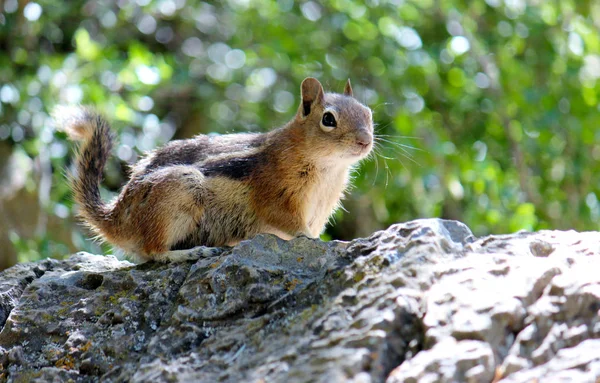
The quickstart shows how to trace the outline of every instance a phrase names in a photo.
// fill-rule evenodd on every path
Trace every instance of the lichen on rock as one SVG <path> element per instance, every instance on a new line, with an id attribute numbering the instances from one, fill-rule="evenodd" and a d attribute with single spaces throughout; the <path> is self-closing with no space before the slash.
<path id="1" fill-rule="evenodd" d="M 63 261 L 49 260 L 16 266 L 0 273 L 0 381 L 148 382 L 186 381 L 209 382 L 338 382 L 499 381 L 514 382 L 564 378 L 592 382 L 600 376 L 600 277 L 595 271 L 600 269 L 600 234 L 550 231 L 475 238 L 463 223 L 434 219 L 397 224 L 364 239 L 325 242 L 302 237 L 287 242 L 270 235 L 260 235 L 215 257 L 174 264 L 146 263 L 137 265 L 111 257 L 79 253 Z"/>

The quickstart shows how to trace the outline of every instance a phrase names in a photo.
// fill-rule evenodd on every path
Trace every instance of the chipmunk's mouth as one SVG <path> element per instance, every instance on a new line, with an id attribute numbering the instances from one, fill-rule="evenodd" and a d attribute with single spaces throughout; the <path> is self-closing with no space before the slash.
<path id="1" fill-rule="evenodd" d="M 345 147 L 342 153 L 340 153 L 341 157 L 353 162 L 358 161 L 368 156 L 371 151 L 373 147 L 373 137 L 371 133 L 367 131 L 361 131 L 353 137 L 345 142 L 344 145 Z"/>
<path id="2" fill-rule="evenodd" d="M 372 143 L 370 142 L 366 144 L 361 143 L 357 143 L 357 147 L 352 150 L 350 154 L 354 157 L 358 157 L 362 158 L 367 156 L 371 150 L 372 148 Z"/>
<path id="3" fill-rule="evenodd" d="M 361 129 L 355 136 L 354 145 L 354 149 L 353 154 L 356 156 L 363 157 L 367 155 L 370 151 L 373 145 L 373 139 L 372 135 L 369 131 L 365 129 Z"/>

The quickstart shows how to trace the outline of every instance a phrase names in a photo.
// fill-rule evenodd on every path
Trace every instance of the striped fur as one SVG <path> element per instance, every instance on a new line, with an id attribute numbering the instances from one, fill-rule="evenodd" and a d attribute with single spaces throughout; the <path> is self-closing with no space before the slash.
<path id="1" fill-rule="evenodd" d="M 105 204 L 100 200 L 99 187 L 103 168 L 110 152 L 112 139 L 108 123 L 96 113 L 86 108 L 59 109 L 55 114 L 57 121 L 72 139 L 82 141 L 76 161 L 77 172 L 73 179 L 73 189 L 84 219 L 102 238 L 131 254 L 160 261 L 179 261 L 215 253 L 211 250 L 198 250 L 197 246 L 221 247 L 233 245 L 258 233 L 271 233 L 286 239 L 302 234 L 315 238 L 321 233 L 329 218 L 338 207 L 349 182 L 349 175 L 353 165 L 368 155 L 372 147 L 373 128 L 371 111 L 352 97 L 352 91 L 348 82 L 343 94 L 324 93 L 319 81 L 308 78 L 302 84 L 302 101 L 294 118 L 285 126 L 264 134 L 234 134 L 218 136 L 198 136 L 188 140 L 174 141 L 150 153 L 132 167 L 131 178 L 114 201 Z M 337 127 L 325 129 L 321 124 L 322 117 L 328 111 L 336 116 Z"/>

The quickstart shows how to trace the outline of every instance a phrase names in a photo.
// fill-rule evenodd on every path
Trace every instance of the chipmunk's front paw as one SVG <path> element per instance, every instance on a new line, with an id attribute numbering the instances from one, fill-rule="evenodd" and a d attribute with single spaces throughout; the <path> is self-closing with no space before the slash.
<path id="1" fill-rule="evenodd" d="M 318 238 L 318 236 L 316 236 L 316 237 L 306 230 L 302 230 L 304 231 L 299 231 L 295 233 L 294 237 L 297 238 L 302 237 L 312 239 Z"/>

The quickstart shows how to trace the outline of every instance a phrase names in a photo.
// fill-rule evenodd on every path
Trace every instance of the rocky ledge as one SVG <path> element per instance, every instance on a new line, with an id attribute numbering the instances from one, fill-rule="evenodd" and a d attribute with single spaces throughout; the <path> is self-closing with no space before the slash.
<path id="1" fill-rule="evenodd" d="M 597 382 L 600 374 L 600 234 L 552 231 L 475 238 L 464 224 L 455 221 L 420 220 L 392 226 L 369 237 L 349 242 L 324 242 L 301 237 L 288 242 L 264 234 L 214 257 L 193 262 L 169 264 L 148 263 L 136 265 L 107 256 L 79 253 L 63 261 L 51 260 L 19 265 L 0 273 L 0 381 L 25 382 L 73 381 L 78 382 L 388 382 L 507 382 L 558 381 Z"/>

